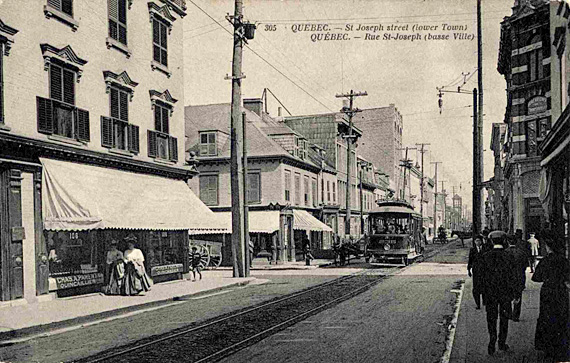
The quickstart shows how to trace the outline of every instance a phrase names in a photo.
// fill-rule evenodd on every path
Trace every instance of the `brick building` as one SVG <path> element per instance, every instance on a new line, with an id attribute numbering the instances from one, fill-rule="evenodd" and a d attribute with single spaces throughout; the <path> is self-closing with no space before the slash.
<path id="1" fill-rule="evenodd" d="M 508 222 L 505 228 L 512 233 L 517 229 L 522 229 L 524 234 L 528 239 L 528 233 L 539 230 L 546 221 L 539 198 L 540 158 L 538 146 L 550 129 L 553 112 L 561 112 L 552 95 L 559 87 L 551 68 L 552 64 L 550 26 L 551 8 L 549 0 L 516 0 L 512 9 L 512 14 L 502 20 L 498 67 L 498 71 L 505 77 L 507 88 L 507 107 L 504 121 L 508 126 L 506 133 L 506 142 L 507 152 L 504 169 L 504 195 L 508 212 Z"/>

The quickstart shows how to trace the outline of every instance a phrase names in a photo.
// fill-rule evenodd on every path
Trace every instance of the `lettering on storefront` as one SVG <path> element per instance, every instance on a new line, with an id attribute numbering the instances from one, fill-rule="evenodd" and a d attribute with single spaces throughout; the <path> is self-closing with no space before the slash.
<path id="1" fill-rule="evenodd" d="M 182 272 L 183 270 L 183 265 L 181 264 L 171 264 L 173 265 L 156 266 L 152 267 L 151 270 L 151 276 L 156 276 L 169 274 Z"/>
<path id="2" fill-rule="evenodd" d="M 529 115 L 538 113 L 546 111 L 548 109 L 547 102 L 547 98 L 542 96 L 538 96 L 529 100 L 527 107 L 527 114 Z"/>
<path id="3" fill-rule="evenodd" d="M 55 278 L 57 287 L 59 289 L 64 289 L 77 287 L 98 284 L 102 284 L 104 281 L 104 277 L 102 273 L 90 273 L 88 274 L 61 276 Z"/>

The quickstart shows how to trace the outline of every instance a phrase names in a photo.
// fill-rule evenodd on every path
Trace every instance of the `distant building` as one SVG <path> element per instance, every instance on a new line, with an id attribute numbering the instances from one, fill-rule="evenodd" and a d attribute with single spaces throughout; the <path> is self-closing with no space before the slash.
<path id="1" fill-rule="evenodd" d="M 389 106 L 369 109 L 364 109 L 357 113 L 353 118 L 354 125 L 363 132 L 358 144 L 358 153 L 367 159 L 371 161 L 384 172 L 390 177 L 391 188 L 395 191 L 395 197 L 403 199 L 402 193 L 403 189 L 402 169 L 400 166 L 400 161 L 402 153 L 402 139 L 404 124 L 402 116 L 394 104 L 390 104 Z"/>

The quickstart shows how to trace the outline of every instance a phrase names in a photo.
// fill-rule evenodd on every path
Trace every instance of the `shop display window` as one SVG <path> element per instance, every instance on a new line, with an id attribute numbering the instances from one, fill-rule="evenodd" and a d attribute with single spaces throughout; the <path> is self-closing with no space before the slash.
<path id="1" fill-rule="evenodd" d="M 97 244 L 91 237 L 88 231 L 60 231 L 56 232 L 48 231 L 46 234 L 46 241 L 49 253 L 48 254 L 49 267 L 51 276 L 86 274 L 98 271 L 97 256 Z"/>
<path id="2" fill-rule="evenodd" d="M 148 242 L 148 246 L 146 255 L 148 266 L 154 266 L 184 263 L 183 262 L 184 252 L 181 245 L 176 239 L 177 235 L 171 232 L 163 231 L 150 231 Z"/>

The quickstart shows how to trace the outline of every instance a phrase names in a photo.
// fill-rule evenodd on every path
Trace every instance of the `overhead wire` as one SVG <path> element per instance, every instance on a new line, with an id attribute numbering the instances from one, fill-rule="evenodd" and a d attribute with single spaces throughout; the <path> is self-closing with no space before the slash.
<path id="1" fill-rule="evenodd" d="M 332 112 L 336 112 L 330 108 L 298 84 L 268 61 L 246 43 L 245 46 L 248 49 L 273 69 L 296 86 L 302 91 L 315 101 L 328 110 Z M 231 35 L 233 36 L 233 34 L 207 12 L 199 6 L 192 0 L 187 0 L 191 3 L 197 8 L 211 19 Z"/>

